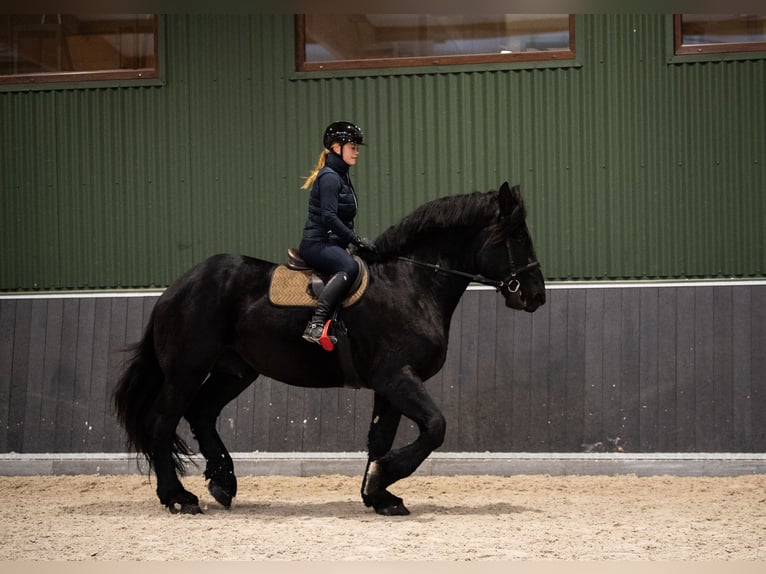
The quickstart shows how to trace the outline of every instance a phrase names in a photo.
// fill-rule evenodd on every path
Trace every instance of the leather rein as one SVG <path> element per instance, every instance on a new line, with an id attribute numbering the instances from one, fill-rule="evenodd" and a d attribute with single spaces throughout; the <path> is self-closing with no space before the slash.
<path id="1" fill-rule="evenodd" d="M 517 269 L 511 252 L 510 239 L 506 239 L 506 246 L 511 272 L 508 277 L 501 281 L 487 278 L 479 274 L 473 274 L 442 267 L 438 264 L 429 263 L 402 256 L 396 256 L 399 260 L 430 269 L 436 273 L 441 273 L 465 278 L 477 283 L 493 287 L 499 292 L 506 288 L 510 294 L 516 294 L 520 288 L 520 283 L 517 277 L 521 274 L 541 266 L 532 250 L 532 256 L 533 260 L 526 265 Z"/>

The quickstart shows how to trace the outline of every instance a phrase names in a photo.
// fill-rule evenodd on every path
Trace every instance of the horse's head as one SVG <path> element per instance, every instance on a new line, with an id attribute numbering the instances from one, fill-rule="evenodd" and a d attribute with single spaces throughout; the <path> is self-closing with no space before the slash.
<path id="1" fill-rule="evenodd" d="M 503 282 L 501 289 L 507 306 L 516 309 L 532 312 L 545 303 L 545 285 L 539 262 L 536 257 L 532 239 L 526 224 L 526 213 L 519 186 L 509 187 L 507 182 L 501 186 L 497 196 L 499 207 L 496 221 L 490 226 L 486 240 L 478 255 L 479 273 Z"/>

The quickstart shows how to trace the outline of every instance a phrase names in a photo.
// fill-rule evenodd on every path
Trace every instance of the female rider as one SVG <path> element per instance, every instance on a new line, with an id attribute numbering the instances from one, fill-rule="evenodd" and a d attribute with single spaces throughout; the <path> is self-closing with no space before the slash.
<path id="1" fill-rule="evenodd" d="M 318 300 L 315 311 L 304 330 L 303 338 L 310 342 L 319 343 L 327 320 L 331 317 L 337 304 L 344 298 L 359 273 L 358 265 L 347 249 L 351 244 L 369 252 L 374 252 L 375 247 L 369 240 L 359 237 L 354 230 L 354 220 L 357 210 L 357 196 L 349 176 L 349 168 L 357 162 L 360 146 L 364 144 L 362 131 L 351 122 L 339 121 L 331 124 L 326 128 L 323 140 L 324 148 L 316 166 L 302 188 L 311 190 L 308 205 L 308 215 L 299 247 L 300 254 L 306 263 L 320 272 L 331 276 L 327 282 Z"/>

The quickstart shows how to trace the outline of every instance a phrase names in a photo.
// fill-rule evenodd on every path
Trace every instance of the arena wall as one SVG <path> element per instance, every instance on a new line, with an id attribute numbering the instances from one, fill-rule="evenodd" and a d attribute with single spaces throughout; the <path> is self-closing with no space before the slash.
<path id="1" fill-rule="evenodd" d="M 627 453 L 765 452 L 766 444 L 766 283 L 734 283 L 550 286 L 546 305 L 532 315 L 508 310 L 493 290 L 469 288 L 458 307 L 452 322 L 449 351 L 443 370 L 426 384 L 448 420 L 444 452 L 581 452 L 619 436 Z M 112 415 L 110 395 L 120 373 L 126 345 L 138 340 L 158 293 L 4 297 L 0 301 L 0 453 L 124 453 L 124 436 Z M 232 452 L 364 452 L 373 396 L 368 390 L 295 388 L 266 378 L 258 380 L 224 410 L 219 422 L 220 433 Z M 402 421 L 398 442 L 413 438 L 415 430 L 409 420 Z"/>

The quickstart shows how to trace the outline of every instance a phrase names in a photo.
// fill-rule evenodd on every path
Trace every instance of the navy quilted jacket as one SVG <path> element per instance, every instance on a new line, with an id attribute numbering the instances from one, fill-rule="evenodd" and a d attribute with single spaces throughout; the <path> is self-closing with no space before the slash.
<path id="1" fill-rule="evenodd" d="M 308 216 L 303 232 L 303 241 L 331 241 L 345 247 L 354 242 L 356 236 L 354 230 L 354 220 L 357 210 L 357 197 L 348 173 L 349 167 L 338 154 L 330 153 L 327 157 L 325 166 L 319 173 L 311 189 L 308 210 Z"/>

